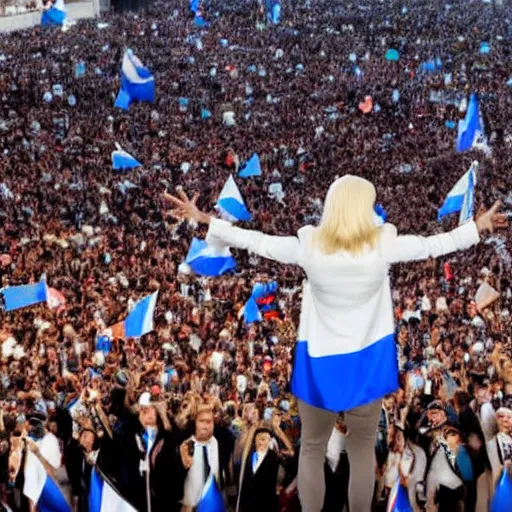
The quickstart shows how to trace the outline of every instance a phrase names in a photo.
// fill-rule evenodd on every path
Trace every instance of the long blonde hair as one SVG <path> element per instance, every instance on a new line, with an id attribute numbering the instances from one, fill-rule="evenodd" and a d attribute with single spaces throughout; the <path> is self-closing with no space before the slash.
<path id="1" fill-rule="evenodd" d="M 375 187 L 368 180 L 352 175 L 346 175 L 332 183 L 326 196 L 323 214 L 320 225 L 316 228 L 314 238 L 316 244 L 324 254 L 332 254 L 338 251 L 346 251 L 354 255 L 362 252 L 367 247 L 374 248 L 379 235 L 379 228 L 376 223 L 375 218 L 374 205 L 376 197 Z"/>

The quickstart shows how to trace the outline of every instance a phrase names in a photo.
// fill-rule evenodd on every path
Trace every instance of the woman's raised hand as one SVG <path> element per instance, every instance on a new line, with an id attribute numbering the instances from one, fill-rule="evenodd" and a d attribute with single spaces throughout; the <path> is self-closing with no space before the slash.
<path id="1" fill-rule="evenodd" d="M 165 192 L 162 196 L 174 205 L 174 207 L 170 213 L 174 216 L 183 219 L 195 221 L 198 223 L 209 224 L 211 216 L 203 212 L 197 207 L 196 203 L 200 193 L 195 193 L 193 197 L 190 199 L 180 186 L 176 191 L 178 195 L 174 196 Z"/>
<path id="2" fill-rule="evenodd" d="M 488 232 L 493 233 L 497 229 L 507 228 L 509 224 L 507 215 L 503 213 L 498 213 L 502 205 L 500 199 L 494 203 L 494 205 L 488 210 L 481 211 L 476 217 L 476 225 L 479 233 L 482 234 L 488 231 Z"/>

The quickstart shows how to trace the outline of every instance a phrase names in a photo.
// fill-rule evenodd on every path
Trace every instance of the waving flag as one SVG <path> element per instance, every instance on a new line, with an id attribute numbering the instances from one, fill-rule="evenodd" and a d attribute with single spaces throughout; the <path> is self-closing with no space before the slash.
<path id="1" fill-rule="evenodd" d="M 46 26 L 61 26 L 65 24 L 66 16 L 66 9 L 65 5 L 64 0 L 57 0 L 52 7 L 42 12 L 41 25 Z"/>
<path id="2" fill-rule="evenodd" d="M 262 316 L 259 310 L 258 305 L 255 299 L 251 296 L 244 306 L 243 314 L 245 323 L 248 324 L 258 322 L 262 320 Z"/>
<path id="3" fill-rule="evenodd" d="M 205 484 L 202 495 L 197 507 L 197 512 L 226 512 L 226 508 L 221 494 L 211 471 L 210 474 Z"/>
<path id="4" fill-rule="evenodd" d="M 449 192 L 443 204 L 438 212 L 438 221 L 448 215 L 456 212 L 460 212 L 459 224 L 462 224 L 470 220 L 473 216 L 474 190 L 477 180 L 476 172 L 478 168 L 478 162 L 474 161 L 469 170 L 468 170 Z"/>
<path id="5" fill-rule="evenodd" d="M 199 11 L 200 7 L 200 0 L 189 0 L 189 5 L 191 12 L 195 14 Z"/>
<path id="6" fill-rule="evenodd" d="M 262 172 L 260 162 L 259 156 L 255 152 L 251 157 L 242 167 L 238 175 L 240 177 L 245 177 L 243 178 L 254 176 L 261 176 Z"/>
<path id="7" fill-rule="evenodd" d="M 192 242 L 187 255 L 185 261 L 196 274 L 207 276 L 219 276 L 228 271 L 236 268 L 236 262 L 230 252 L 229 248 L 219 248 L 209 245 L 204 241 L 194 238 Z"/>
<path id="8" fill-rule="evenodd" d="M 387 213 L 381 204 L 376 204 L 374 208 L 375 216 L 375 222 L 377 226 L 381 226 L 386 223 L 387 217 Z"/>
<path id="9" fill-rule="evenodd" d="M 7 287 L 1 292 L 3 296 L 5 307 L 5 311 L 11 311 L 31 306 L 43 302 L 47 302 L 48 296 L 48 288 L 45 280 L 42 280 L 37 283 L 18 286 Z"/>
<path id="10" fill-rule="evenodd" d="M 230 175 L 223 188 L 219 196 L 216 207 L 224 219 L 232 222 L 239 221 L 251 221 L 251 215 L 247 209 L 244 201 L 232 175 Z"/>
<path id="11" fill-rule="evenodd" d="M 458 127 L 458 134 L 456 144 L 456 148 L 457 152 L 462 152 L 470 149 L 476 146 L 478 142 L 484 140 L 484 135 L 483 124 L 480 115 L 478 99 L 476 94 L 471 94 L 469 103 L 467 109 L 465 119 L 459 120 Z"/>
<path id="12" fill-rule="evenodd" d="M 121 89 L 115 102 L 115 106 L 127 110 L 131 102 L 138 101 L 147 101 L 153 103 L 155 100 L 155 82 L 154 77 L 150 70 L 144 66 L 140 60 L 135 55 L 131 49 L 127 49 L 123 58 L 121 72 Z"/>
<path id="13" fill-rule="evenodd" d="M 275 281 L 267 283 L 256 283 L 253 287 L 251 296 L 244 306 L 244 315 L 245 323 L 251 323 L 259 321 L 263 319 L 278 318 L 279 314 L 278 308 L 276 302 L 276 293 L 278 289 L 278 283 Z"/>
<path id="14" fill-rule="evenodd" d="M 154 330 L 154 323 L 153 319 L 157 301 L 158 291 L 145 297 L 136 303 L 134 308 L 129 314 L 125 320 L 117 323 L 111 329 L 113 338 L 119 338 L 140 337 Z"/>
<path id="15" fill-rule="evenodd" d="M 46 512 L 71 512 L 71 507 L 64 496 L 63 492 L 54 481 L 47 473 L 42 463 L 35 454 L 28 450 L 27 452 L 24 473 L 25 480 L 23 490 L 24 495 L 26 496 L 36 504 L 38 510 Z"/>
<path id="16" fill-rule="evenodd" d="M 508 469 L 504 468 L 501 476 L 497 484 L 491 504 L 490 511 L 493 512 L 512 512 L 512 480 Z"/>
<path id="17" fill-rule="evenodd" d="M 387 512 L 414 512 L 410 504 L 408 494 L 407 488 L 403 486 L 397 481 L 395 485 L 392 489 L 390 493 L 388 501 Z"/>
<path id="18" fill-rule="evenodd" d="M 210 24 L 209 22 L 205 20 L 201 13 L 199 11 L 195 13 L 194 23 L 196 27 L 201 28 L 207 28 L 211 25 Z"/>
<path id="19" fill-rule="evenodd" d="M 107 480 L 100 473 L 97 468 L 93 468 L 91 475 L 90 489 L 89 493 L 88 508 L 88 512 L 136 512 L 136 509 L 124 499 L 121 496 Z"/>
<path id="20" fill-rule="evenodd" d="M 278 2 L 274 2 L 272 5 L 270 10 L 268 14 L 269 20 L 272 24 L 276 25 L 279 24 L 281 16 L 281 4 Z"/>
<path id="21" fill-rule="evenodd" d="M 116 143 L 116 150 L 113 151 L 111 155 L 112 163 L 113 170 L 133 169 L 141 166 L 142 164 L 131 155 L 127 152 L 122 149 L 118 143 Z"/>

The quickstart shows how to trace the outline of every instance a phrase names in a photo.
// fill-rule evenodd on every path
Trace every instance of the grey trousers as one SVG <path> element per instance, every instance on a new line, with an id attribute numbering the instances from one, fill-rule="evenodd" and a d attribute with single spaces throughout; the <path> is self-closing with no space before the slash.
<path id="1" fill-rule="evenodd" d="M 321 512 L 325 496 L 324 465 L 328 443 L 338 415 L 332 412 L 313 407 L 299 400 L 299 406 L 302 428 L 298 475 L 298 491 L 303 512 Z M 375 480 L 375 448 L 376 432 L 381 410 L 381 399 L 369 404 L 354 409 L 345 413 L 345 423 L 350 433 L 347 442 L 347 451 L 350 467 L 349 496 L 349 508 L 351 512 L 370 512 Z"/>

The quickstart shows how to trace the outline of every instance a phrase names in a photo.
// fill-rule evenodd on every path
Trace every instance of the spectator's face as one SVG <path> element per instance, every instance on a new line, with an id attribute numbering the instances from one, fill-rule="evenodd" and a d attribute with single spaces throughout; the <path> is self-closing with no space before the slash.
<path id="1" fill-rule="evenodd" d="M 512 429 L 512 412 L 499 411 L 496 416 L 497 425 L 500 432 L 509 433 Z"/>
<path id="2" fill-rule="evenodd" d="M 384 407 L 389 411 L 393 408 L 394 404 L 394 399 L 391 395 L 391 397 L 386 397 L 384 400 Z"/>
<path id="3" fill-rule="evenodd" d="M 447 444 L 452 451 L 457 449 L 460 444 L 460 436 L 456 433 L 452 431 L 445 436 Z"/>
<path id="4" fill-rule="evenodd" d="M 196 431 L 195 436 L 197 440 L 201 442 L 205 442 L 209 440 L 213 436 L 214 428 L 214 418 L 213 414 L 209 412 L 199 414 L 196 420 Z"/>
<path id="5" fill-rule="evenodd" d="M 255 445 L 256 451 L 258 451 L 262 452 L 268 450 L 271 438 L 270 439 L 270 434 L 266 432 L 261 432 L 256 435 L 255 440 Z"/>
<path id="6" fill-rule="evenodd" d="M 145 428 L 149 427 L 153 427 L 157 425 L 157 412 L 154 406 L 149 406 L 147 407 L 142 407 L 139 414 L 139 418 L 140 422 Z"/>
<path id="7" fill-rule="evenodd" d="M 80 436 L 80 438 L 79 442 L 85 453 L 88 453 L 92 451 L 95 439 L 95 435 L 92 432 L 88 431 L 83 431 Z"/>
<path id="8" fill-rule="evenodd" d="M 445 412 L 439 409 L 432 409 L 427 412 L 427 416 L 430 424 L 434 426 L 440 425 L 441 424 L 445 421 L 446 417 L 446 416 Z"/>

